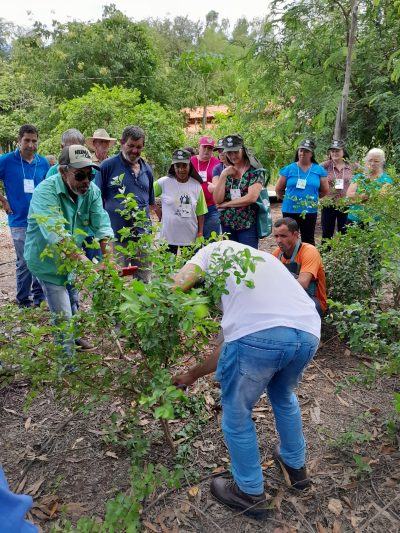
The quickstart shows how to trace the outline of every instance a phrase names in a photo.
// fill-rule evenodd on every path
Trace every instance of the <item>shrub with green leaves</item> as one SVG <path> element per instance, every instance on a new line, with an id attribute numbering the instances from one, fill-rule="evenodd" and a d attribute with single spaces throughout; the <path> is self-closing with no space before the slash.
<path id="1" fill-rule="evenodd" d="M 58 220 L 56 225 L 51 221 L 40 220 L 41 224 L 53 224 L 50 229 L 63 235 L 63 241 L 48 248 L 43 255 L 59 256 L 60 270 L 72 278 L 82 297 L 81 308 L 70 321 L 61 321 L 56 326 L 43 321 L 44 309 L 35 310 L 20 322 L 20 331 L 15 335 L 15 324 L 22 312 L 11 305 L 0 320 L 0 358 L 5 365 L 19 365 L 19 371 L 32 379 L 31 398 L 50 383 L 61 401 L 66 403 L 70 409 L 86 413 L 97 406 L 117 398 L 125 404 L 125 416 L 122 425 L 130 431 L 115 430 L 115 417 L 111 417 L 109 436 L 118 444 L 125 442 L 132 455 L 132 486 L 129 494 L 120 494 L 108 503 L 103 524 L 97 525 L 93 520 L 84 518 L 79 521 L 77 531 L 138 531 L 142 501 L 157 488 L 177 485 L 181 476 L 183 454 L 178 455 L 179 461 L 175 468 L 168 469 L 164 464 L 149 464 L 147 456 L 151 447 L 152 433 L 145 433 L 139 422 L 143 415 L 159 421 L 168 445 L 175 451 L 175 443 L 167 421 L 185 414 L 182 404 L 188 403 L 188 397 L 171 383 L 171 368 L 189 357 L 201 357 L 208 346 L 210 336 L 220 328 L 215 318 L 220 312 L 218 305 L 222 293 L 226 292 L 225 279 L 232 271 L 238 283 L 252 284 L 245 276 L 256 268 L 249 250 L 237 253 L 229 249 L 214 257 L 213 266 L 205 276 L 204 284 L 187 291 L 174 287 L 173 275 L 196 250 L 197 243 L 178 257 L 167 251 L 167 243 L 159 242 L 156 234 L 157 228 L 150 228 L 141 236 L 132 241 L 129 227 L 123 230 L 124 237 L 130 239 L 124 251 L 129 257 L 136 257 L 139 251 L 146 251 L 146 259 L 152 266 L 153 277 L 147 285 L 137 279 L 121 278 L 115 264 L 107 257 L 104 261 L 104 269 L 96 270 L 91 262 L 77 262 L 73 257 L 79 250 L 74 238 L 66 237 L 62 221 Z M 90 332 L 97 345 L 96 351 L 76 353 L 66 360 L 61 348 L 54 344 L 53 337 L 59 335 L 81 336 L 85 332 Z M 133 217 L 138 224 L 143 223 L 146 217 L 139 211 L 132 195 L 126 195 L 122 212 L 125 218 Z M 72 526 L 64 521 L 62 531 L 73 531 Z M 75 240 L 80 243 L 83 235 L 77 235 Z"/>

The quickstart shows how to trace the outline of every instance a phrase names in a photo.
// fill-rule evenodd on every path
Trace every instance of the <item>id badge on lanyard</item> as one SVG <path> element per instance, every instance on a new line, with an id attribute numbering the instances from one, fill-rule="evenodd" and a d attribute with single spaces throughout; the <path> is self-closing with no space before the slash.
<path id="1" fill-rule="evenodd" d="M 24 181 L 24 192 L 32 194 L 34 191 L 34 180 L 32 179 L 26 179 L 26 178 L 22 181 Z"/>
<path id="2" fill-rule="evenodd" d="M 231 188 L 230 190 L 230 194 L 231 200 L 241 198 L 241 190 L 239 188 L 235 189 L 236 188 Z"/>
<path id="3" fill-rule="evenodd" d="M 306 179 L 298 178 L 296 185 L 296 188 L 299 189 L 305 189 L 306 187 L 307 180 Z"/>
<path id="4" fill-rule="evenodd" d="M 207 170 L 203 171 L 199 171 L 198 173 L 201 178 L 202 178 L 203 182 L 206 182 L 207 180 Z"/>
<path id="5" fill-rule="evenodd" d="M 344 188 L 344 179 L 342 178 L 336 178 L 335 181 L 335 189 L 338 190 L 343 190 Z"/>

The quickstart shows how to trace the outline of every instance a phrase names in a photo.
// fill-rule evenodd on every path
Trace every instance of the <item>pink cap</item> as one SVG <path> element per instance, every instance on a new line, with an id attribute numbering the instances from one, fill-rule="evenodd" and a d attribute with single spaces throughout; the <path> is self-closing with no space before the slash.
<path id="1" fill-rule="evenodd" d="M 214 147 L 215 145 L 215 141 L 213 138 L 205 136 L 204 136 L 200 138 L 199 145 L 202 146 L 207 146 Z"/>

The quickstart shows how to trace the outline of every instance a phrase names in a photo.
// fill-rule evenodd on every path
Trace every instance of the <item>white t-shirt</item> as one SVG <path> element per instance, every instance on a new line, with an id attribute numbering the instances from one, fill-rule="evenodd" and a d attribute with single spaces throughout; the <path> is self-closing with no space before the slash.
<path id="1" fill-rule="evenodd" d="M 212 256 L 217 257 L 226 250 L 231 249 L 234 254 L 248 248 L 253 256 L 261 257 L 264 261 L 256 262 L 255 274 L 249 271 L 246 278 L 254 281 L 254 288 L 248 288 L 244 282 L 237 284 L 235 276 L 231 273 L 227 279 L 227 288 L 230 294 L 222 295 L 222 304 L 223 316 L 221 324 L 225 341 L 230 342 L 252 333 L 266 329 L 283 326 L 298 329 L 313 334 L 320 339 L 321 321 L 313 301 L 284 265 L 276 258 L 270 254 L 233 241 L 223 241 L 210 244 L 200 250 L 189 262 L 198 266 L 205 272 L 209 270 L 213 260 Z"/>
<path id="2" fill-rule="evenodd" d="M 170 245 L 189 245 L 195 241 L 198 231 L 198 221 L 196 213 L 197 204 L 202 190 L 201 184 L 189 176 L 188 182 L 182 183 L 171 177 L 166 176 L 159 179 L 157 183 L 161 189 L 162 217 L 161 237 L 167 240 Z"/>

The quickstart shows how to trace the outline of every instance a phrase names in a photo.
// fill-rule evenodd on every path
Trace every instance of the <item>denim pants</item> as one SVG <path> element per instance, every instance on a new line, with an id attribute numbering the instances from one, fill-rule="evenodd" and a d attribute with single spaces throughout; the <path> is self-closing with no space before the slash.
<path id="1" fill-rule="evenodd" d="M 41 285 L 46 298 L 52 318 L 52 322 L 55 324 L 60 325 L 64 322 L 68 322 L 77 311 L 79 307 L 79 295 L 77 290 L 70 284 L 60 286 L 52 283 L 41 280 Z M 61 332 L 55 341 L 62 346 L 64 354 L 69 356 L 73 354 L 75 350 L 75 338 L 70 334 Z"/>
<path id="2" fill-rule="evenodd" d="M 286 464 L 294 468 L 301 468 L 305 463 L 305 442 L 302 430 L 301 414 L 297 397 L 294 391 L 302 376 L 303 371 L 314 355 L 320 339 L 309 333 L 289 327 L 276 327 L 254 333 L 224 344 L 219 359 L 216 376 L 221 385 L 222 417 L 222 428 L 226 444 L 229 450 L 234 480 L 243 492 L 253 495 L 260 495 L 264 489 L 262 472 L 254 422 L 252 418 L 252 409 L 263 393 L 267 392 L 274 414 L 276 427 L 280 440 L 279 453 Z"/>
<path id="3" fill-rule="evenodd" d="M 259 242 L 257 230 L 257 225 L 253 224 L 250 228 L 241 230 L 236 230 L 228 226 L 222 225 L 222 232 L 228 234 L 230 240 L 253 247 L 253 248 L 258 249 L 258 244 Z"/>
<path id="4" fill-rule="evenodd" d="M 210 238 L 213 231 L 218 235 L 221 233 L 221 229 L 218 209 L 217 209 L 215 205 L 209 205 L 208 208 L 208 212 L 205 214 L 204 219 L 203 235 L 206 240 Z"/>
<path id="5" fill-rule="evenodd" d="M 10 227 L 10 231 L 12 237 L 16 255 L 16 299 L 19 306 L 29 306 L 33 303 L 39 305 L 44 299 L 44 295 L 40 283 L 31 273 L 28 268 L 24 258 L 24 250 L 27 227 Z"/>

